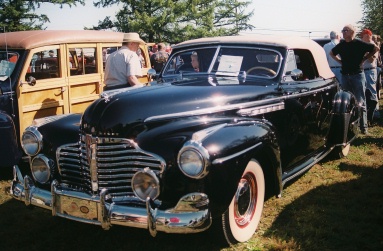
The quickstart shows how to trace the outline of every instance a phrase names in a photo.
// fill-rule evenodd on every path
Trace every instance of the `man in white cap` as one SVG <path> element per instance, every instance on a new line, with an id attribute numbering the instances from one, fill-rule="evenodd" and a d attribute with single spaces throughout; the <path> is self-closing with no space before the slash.
<path id="1" fill-rule="evenodd" d="M 332 58 L 329 54 L 332 49 L 339 43 L 339 40 L 340 38 L 338 33 L 334 31 L 331 31 L 330 33 L 330 37 L 331 41 L 323 46 L 324 49 L 326 53 L 328 63 L 332 71 L 339 82 L 340 84 L 341 82 L 341 76 L 342 78 L 341 71 L 341 64 Z"/>
<path id="2" fill-rule="evenodd" d="M 142 86 L 137 77 L 142 75 L 141 65 L 137 52 L 140 44 L 145 44 L 145 42 L 141 39 L 137 33 L 125 33 L 123 39 L 122 43 L 122 47 L 118 50 L 109 55 L 106 62 L 105 71 L 105 78 L 104 76 L 105 86 L 104 90 L 110 90 L 124 87 L 135 86 Z"/>

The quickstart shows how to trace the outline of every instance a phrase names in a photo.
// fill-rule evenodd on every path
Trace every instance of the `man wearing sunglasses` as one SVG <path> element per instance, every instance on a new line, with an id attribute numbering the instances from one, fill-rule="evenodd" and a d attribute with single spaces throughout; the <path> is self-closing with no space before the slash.
<path id="1" fill-rule="evenodd" d="M 362 114 L 361 118 L 360 127 L 362 134 L 368 134 L 367 123 L 367 112 L 365 92 L 366 88 L 366 79 L 363 70 L 363 63 L 374 55 L 379 49 L 375 44 L 367 43 L 361 40 L 355 38 L 356 34 L 356 29 L 351 25 L 346 25 L 342 30 L 344 42 L 337 44 L 330 52 L 330 56 L 335 60 L 341 64 L 342 68 L 341 73 L 342 73 L 341 84 L 342 89 L 352 92 L 354 94 L 357 101 L 361 107 Z"/>

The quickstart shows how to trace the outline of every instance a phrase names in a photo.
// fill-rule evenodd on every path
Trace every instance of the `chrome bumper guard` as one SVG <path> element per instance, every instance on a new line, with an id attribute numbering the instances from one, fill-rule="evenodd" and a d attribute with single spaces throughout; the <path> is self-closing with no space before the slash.
<path id="1" fill-rule="evenodd" d="M 26 176 L 23 178 L 18 166 L 14 166 L 13 171 L 14 177 L 10 191 L 10 194 L 16 199 L 24 202 L 27 206 L 32 205 L 51 210 L 53 216 L 57 216 L 77 221 L 96 225 L 100 225 L 103 229 L 107 230 L 113 225 L 119 225 L 131 227 L 149 229 L 151 236 L 156 236 L 157 231 L 169 233 L 194 233 L 201 232 L 209 228 L 211 224 L 211 216 L 208 208 L 209 200 L 206 194 L 200 193 L 194 193 L 188 194 L 182 197 L 174 208 L 163 210 L 156 208 L 153 200 L 148 197 L 146 201 L 146 208 L 132 207 L 115 203 L 110 201 L 107 190 L 103 189 L 99 196 L 93 196 L 80 192 L 71 190 L 60 185 L 57 181 L 53 181 L 51 185 L 51 191 L 46 190 L 36 187 L 30 177 Z"/>

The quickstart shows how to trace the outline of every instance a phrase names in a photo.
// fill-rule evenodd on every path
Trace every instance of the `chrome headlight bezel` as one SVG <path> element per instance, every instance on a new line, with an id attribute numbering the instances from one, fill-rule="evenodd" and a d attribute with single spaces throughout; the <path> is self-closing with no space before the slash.
<path id="1" fill-rule="evenodd" d="M 210 161 L 210 157 L 207 149 L 197 142 L 192 141 L 186 143 L 179 152 L 177 160 L 180 170 L 188 177 L 196 179 L 200 179 L 204 177 L 209 173 Z"/>
<path id="2" fill-rule="evenodd" d="M 37 156 L 32 159 L 30 167 L 33 178 L 35 181 L 41 184 L 46 184 L 51 180 L 52 170 L 53 169 L 52 165 L 53 161 L 51 161 L 45 156 L 41 154 L 38 154 Z"/>
<path id="3" fill-rule="evenodd" d="M 144 169 L 135 173 L 132 178 L 131 182 L 131 186 L 133 191 L 137 198 L 138 198 L 143 201 L 146 201 L 147 197 L 149 197 L 153 200 L 154 200 L 159 196 L 160 192 L 160 183 L 158 178 L 154 171 L 147 167 L 147 168 Z M 148 185 L 147 189 L 143 192 L 142 191 L 142 187 L 143 181 Z"/>
<path id="4" fill-rule="evenodd" d="M 22 136 L 21 141 L 21 145 L 24 152 L 29 156 L 34 156 L 38 154 L 42 149 L 43 144 L 43 138 L 42 134 L 38 131 L 38 128 L 34 126 L 31 126 L 26 128 Z"/>

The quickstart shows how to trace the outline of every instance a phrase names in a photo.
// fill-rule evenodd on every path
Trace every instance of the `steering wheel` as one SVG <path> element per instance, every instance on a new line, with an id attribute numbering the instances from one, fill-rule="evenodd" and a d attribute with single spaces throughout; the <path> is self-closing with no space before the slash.
<path id="1" fill-rule="evenodd" d="M 256 70 L 260 70 L 267 71 L 265 72 L 272 74 L 269 76 L 275 76 L 277 73 L 273 70 L 269 68 L 260 66 L 256 66 L 254 67 L 253 67 L 247 70 L 246 73 L 248 74 L 253 71 Z"/>

